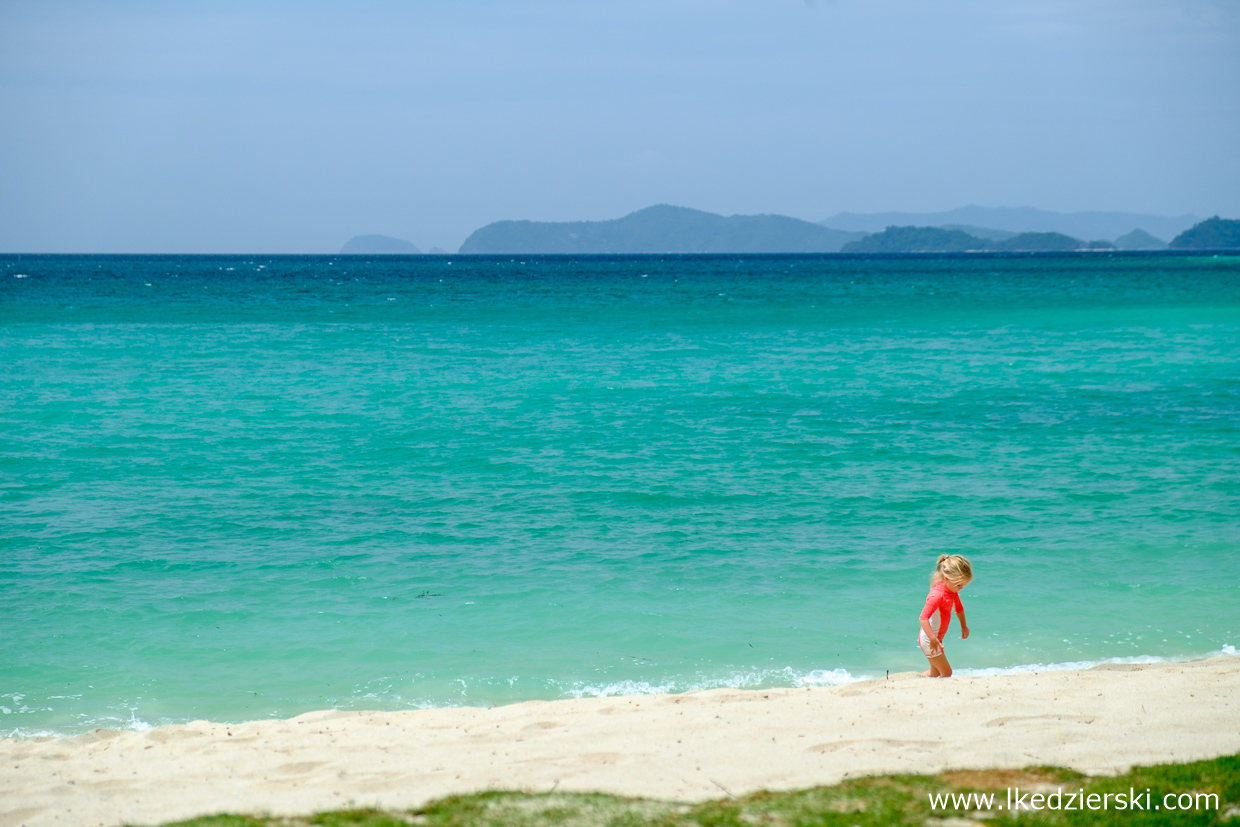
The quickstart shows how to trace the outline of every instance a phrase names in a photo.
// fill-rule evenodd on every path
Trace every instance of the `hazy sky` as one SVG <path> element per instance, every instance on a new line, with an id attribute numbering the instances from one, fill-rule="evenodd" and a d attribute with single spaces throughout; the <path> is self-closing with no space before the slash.
<path id="1" fill-rule="evenodd" d="M 838 211 L 943 210 L 971 203 L 1071 211 L 1092 209 L 1240 217 L 1240 3 L 1230 0 L 626 0 L 622 2 L 495 0 L 359 2 L 15 2 L 0 0 L 0 251 L 147 252 L 334 252 L 355 233 L 379 233 L 454 250 L 474 228 L 505 217 L 554 220 L 614 218 L 653 203 L 673 203 L 727 214 L 773 212 L 817 221 Z"/>

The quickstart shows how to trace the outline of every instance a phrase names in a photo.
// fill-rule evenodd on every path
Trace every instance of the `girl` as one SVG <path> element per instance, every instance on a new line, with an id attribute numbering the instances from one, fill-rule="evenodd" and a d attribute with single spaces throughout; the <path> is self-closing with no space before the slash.
<path id="1" fill-rule="evenodd" d="M 927 677 L 950 677 L 953 672 L 943 649 L 942 640 L 950 625 L 951 611 L 954 606 L 960 622 L 962 639 L 967 639 L 970 633 L 958 592 L 972 581 L 972 572 L 970 562 L 961 555 L 940 555 L 930 580 L 931 588 L 925 606 L 920 615 L 919 646 L 929 662 L 930 668 L 921 674 Z"/>

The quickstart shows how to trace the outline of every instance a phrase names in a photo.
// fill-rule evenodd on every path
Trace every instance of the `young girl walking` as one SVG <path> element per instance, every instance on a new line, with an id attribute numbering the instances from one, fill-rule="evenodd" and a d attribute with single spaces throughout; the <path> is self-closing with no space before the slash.
<path id="1" fill-rule="evenodd" d="M 958 592 L 971 582 L 973 576 L 969 561 L 961 555 L 941 555 L 938 559 L 935 570 L 930 579 L 931 588 L 920 617 L 919 647 L 928 660 L 930 668 L 921 674 L 927 677 L 951 677 L 952 670 L 944 651 L 942 640 L 948 629 L 953 607 L 959 617 L 962 639 L 968 639 L 970 632 Z"/>

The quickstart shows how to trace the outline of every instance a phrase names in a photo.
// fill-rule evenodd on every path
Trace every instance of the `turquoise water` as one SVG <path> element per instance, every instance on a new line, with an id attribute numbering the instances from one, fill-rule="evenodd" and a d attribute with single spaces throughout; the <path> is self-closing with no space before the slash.
<path id="1" fill-rule="evenodd" d="M 913 639 L 932 561 L 942 551 L 968 554 L 978 576 L 962 595 L 974 636 L 947 641 L 956 668 L 1005 669 L 1121 658 L 1179 658 L 1234 651 L 1240 631 L 1240 259 L 1195 257 L 633 257 L 629 258 L 7 257 L 0 266 L 0 735 L 293 715 L 312 709 L 486 704 L 591 694 L 826 683 L 925 667 Z"/>

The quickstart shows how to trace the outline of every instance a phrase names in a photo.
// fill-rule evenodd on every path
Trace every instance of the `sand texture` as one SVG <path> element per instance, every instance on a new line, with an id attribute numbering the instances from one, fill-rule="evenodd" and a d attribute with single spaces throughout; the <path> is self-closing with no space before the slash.
<path id="1" fill-rule="evenodd" d="M 451 793 L 497 788 L 533 790 L 592 790 L 667 799 L 698 800 L 767 789 L 792 789 L 834 783 L 845 777 L 889 772 L 932 773 L 955 768 L 1013 768 L 1050 763 L 1094 774 L 1119 773 L 1136 764 L 1195 760 L 1240 752 L 1240 658 L 1227 657 L 1183 663 L 1134 666 L 1106 665 L 1085 671 L 929 680 L 910 674 L 833 688 L 710 691 L 671 696 L 645 696 L 533 702 L 490 709 L 473 708 L 391 712 L 315 712 L 293 718 L 232 725 L 198 722 L 140 732 L 99 730 L 80 737 L 0 741 L 0 825 L 86 825 L 153 824 L 223 811 L 295 814 L 353 806 L 409 808 Z"/>

